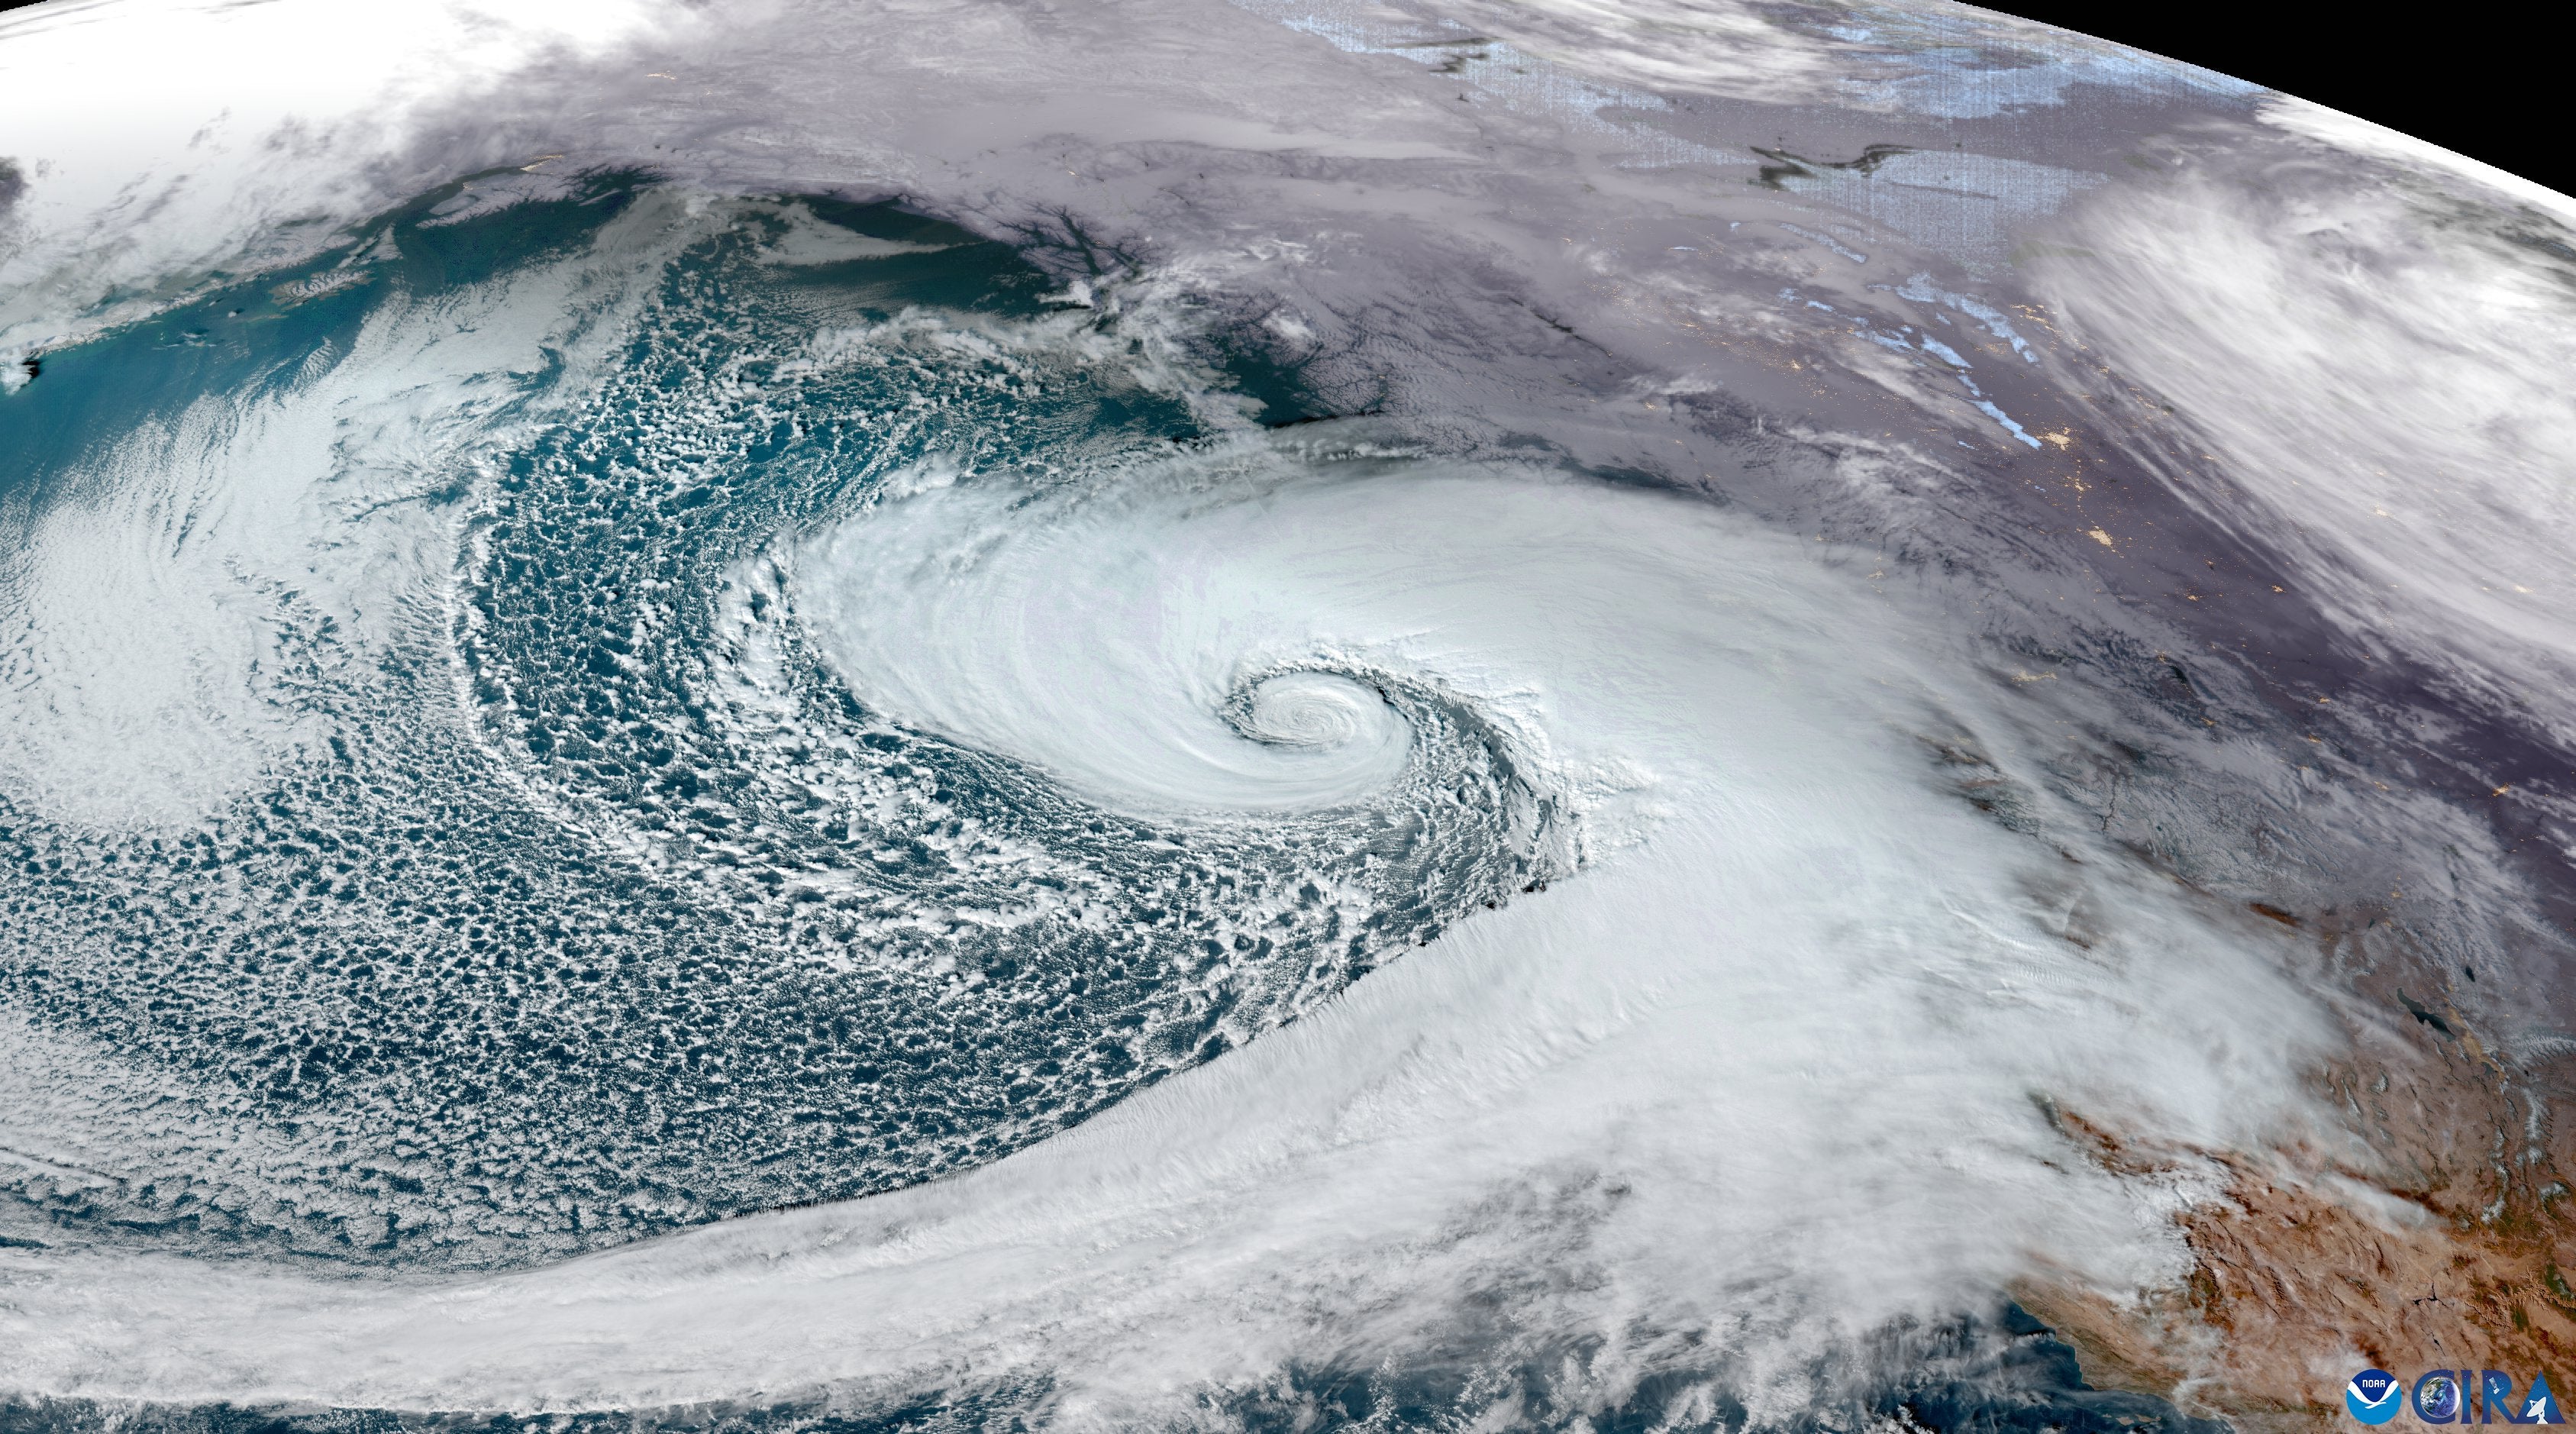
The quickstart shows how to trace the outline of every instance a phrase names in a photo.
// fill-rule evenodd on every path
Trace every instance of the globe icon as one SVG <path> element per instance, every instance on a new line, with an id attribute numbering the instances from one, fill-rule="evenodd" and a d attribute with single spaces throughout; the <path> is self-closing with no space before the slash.
<path id="1" fill-rule="evenodd" d="M 2414 1400 L 2418 1415 L 2428 1422 L 2447 1423 L 2456 1418 L 2462 1406 L 2462 1391 L 2455 1379 L 2445 1373 L 2434 1373 L 2423 1377 L 2416 1386 Z"/>

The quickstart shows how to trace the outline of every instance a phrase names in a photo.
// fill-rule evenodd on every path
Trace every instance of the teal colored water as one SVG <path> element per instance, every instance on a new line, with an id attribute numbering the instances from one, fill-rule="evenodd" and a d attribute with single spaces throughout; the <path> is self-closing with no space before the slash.
<path id="1" fill-rule="evenodd" d="M 146 1168 L 99 1181 L 17 1180 L 10 1236 L 493 1266 L 565 1253 L 729 1214 L 893 1188 L 986 1163 L 1304 1011 L 1395 951 L 1543 875 L 1509 757 L 1470 712 L 1398 682 L 1383 691 L 1421 734 L 1406 782 L 1356 806 L 1268 821 L 1147 821 L 1106 811 L 1018 764 L 899 726 L 863 708 L 811 651 L 776 552 L 872 503 L 888 478 L 922 468 L 1080 475 L 1212 440 L 1196 399 L 1230 390 L 1222 373 L 1156 389 L 1019 253 L 894 209 L 812 201 L 745 208 L 611 284 L 627 308 L 612 350 L 490 373 L 421 373 L 435 444 L 378 454 L 346 405 L 326 411 L 340 473 L 411 464 L 406 509 L 465 534 L 446 609 L 407 606 L 362 661 L 339 619 L 293 589 L 267 592 L 264 710 L 304 735 L 244 793 L 120 838 L 0 807 L 0 989 L 13 1008 L 160 1082 L 120 1117 L 141 1127 L 175 1104 L 236 1131 L 231 1141 L 147 1147 Z M 151 442 L 157 465 L 212 461 L 269 415 L 322 410 L 336 383 L 374 383 L 424 328 L 467 326 L 468 299 L 605 251 L 640 191 L 604 180 L 585 196 L 442 224 L 430 195 L 318 265 L 229 290 L 47 361 L 0 431 L 20 525 L 81 497 L 123 445 Z M 1294 394 L 1276 369 L 1249 373 L 1278 402 Z M 1406 800 L 1431 784 L 1455 795 L 1433 808 Z"/>

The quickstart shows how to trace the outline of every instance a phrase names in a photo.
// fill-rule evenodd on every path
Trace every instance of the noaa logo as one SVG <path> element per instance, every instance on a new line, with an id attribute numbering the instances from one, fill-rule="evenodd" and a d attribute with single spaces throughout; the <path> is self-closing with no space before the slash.
<path id="1" fill-rule="evenodd" d="M 2346 1402 L 2349 1412 L 2360 1422 L 2370 1425 L 2384 1424 L 2393 1419 L 2403 1404 L 2406 1391 L 2404 1383 L 2391 1373 L 2373 1367 L 2354 1375 L 2347 1385 Z"/>

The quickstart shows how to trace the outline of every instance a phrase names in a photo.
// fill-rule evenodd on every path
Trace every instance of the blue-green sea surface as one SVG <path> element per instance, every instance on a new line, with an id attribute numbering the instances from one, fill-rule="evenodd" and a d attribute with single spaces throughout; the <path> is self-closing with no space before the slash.
<path id="1" fill-rule="evenodd" d="M 447 223 L 433 194 L 307 269 L 236 286 L 96 343 L 46 356 L 42 377 L 1 402 L 7 524 L 23 532 L 120 476 L 113 456 L 148 441 L 163 466 L 215 460 L 265 413 L 336 425 L 323 492 L 391 464 L 412 469 L 400 505 L 463 555 L 376 594 L 372 637 L 291 584 L 244 580 L 259 636 L 255 693 L 221 692 L 293 738 L 240 789 L 175 818 L 80 820 L 0 794 L 0 1000 L 89 1061 L 40 1076 L 97 1131 L 125 1133 L 118 1163 L 0 1166 L 0 1236 L 485 1267 L 555 1256 L 745 1211 L 882 1191 L 986 1163 L 1298 1014 L 1463 913 L 1547 878 L 1546 814 L 1497 736 L 1435 690 L 1373 678 L 1417 734 L 1405 781 L 1347 807 L 1272 818 L 1123 817 L 1066 792 L 1043 773 L 897 725 L 859 704 L 808 647 L 783 546 L 859 511 L 895 475 L 1007 473 L 1041 486 L 1213 441 L 1295 404 L 1292 377 L 1214 346 L 1189 386 L 1157 381 L 1140 349 L 1063 291 L 1079 246 L 1041 251 L 1063 273 L 904 210 L 815 199 L 736 205 L 713 219 L 636 180 L 602 179 L 582 195 Z M 418 377 L 436 444 L 387 451 L 330 399 L 336 374 L 397 364 L 420 330 L 491 322 L 570 293 L 538 364 Z M 317 518 L 321 546 L 382 516 L 352 500 Z"/>

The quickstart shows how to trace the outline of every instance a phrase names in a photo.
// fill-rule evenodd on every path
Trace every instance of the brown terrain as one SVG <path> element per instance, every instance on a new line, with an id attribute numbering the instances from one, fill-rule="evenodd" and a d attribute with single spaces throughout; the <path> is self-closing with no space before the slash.
<path id="1" fill-rule="evenodd" d="M 2094 1160 L 2123 1173 L 2218 1172 L 2226 1194 L 2180 1217 L 2195 1266 L 2183 1286 L 2117 1301 L 2067 1283 L 2034 1277 L 2014 1289 L 2022 1304 L 2075 1348 L 2091 1384 L 2163 1395 L 2193 1414 L 2222 1416 L 2251 1431 L 2360 1430 L 2341 1407 L 2344 1382 L 2367 1363 L 2410 1381 L 2429 1368 L 2493 1368 L 2511 1374 L 2519 1391 L 2539 1371 L 2563 1400 L 2576 1386 L 2576 1290 L 2562 1270 L 2576 1271 L 2576 1217 L 2565 1172 L 2576 1164 L 2543 1094 L 2563 1084 L 2504 1061 L 2454 1007 L 2420 1007 L 2391 988 L 2377 992 L 2402 1028 L 2355 1031 L 2351 1057 L 2312 1076 L 2321 1102 L 2339 1109 L 2350 1137 L 2340 1149 L 2292 1148 L 2249 1154 L 2146 1148 L 2074 1112 L 2057 1113 L 2062 1129 Z M 2358 935 L 2324 936 L 2325 949 Z"/>

